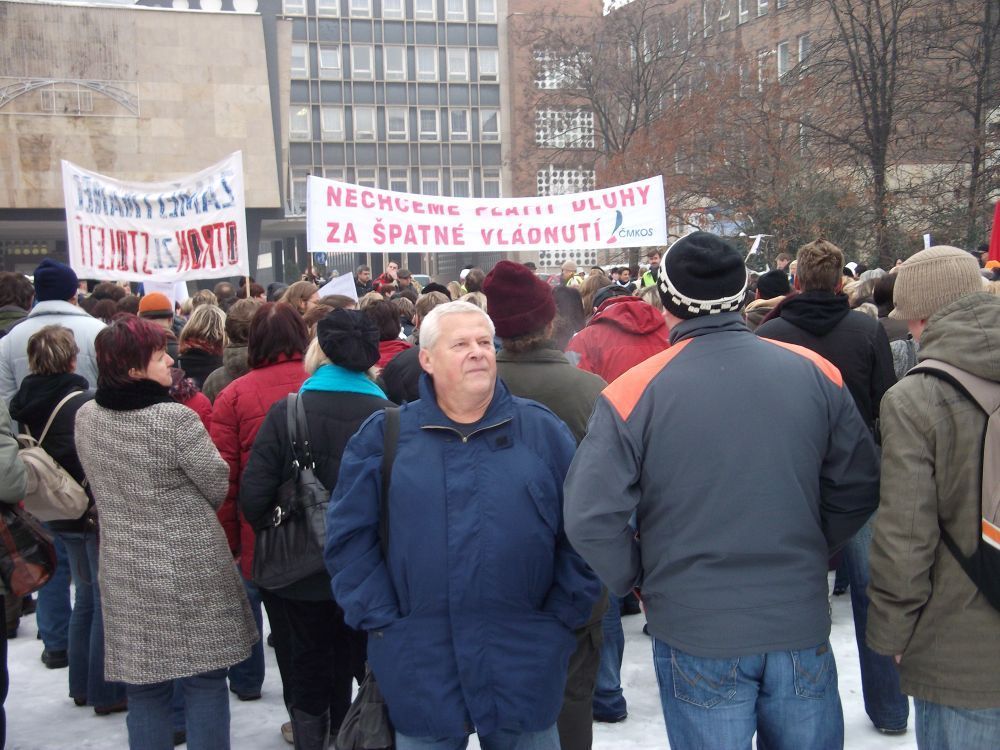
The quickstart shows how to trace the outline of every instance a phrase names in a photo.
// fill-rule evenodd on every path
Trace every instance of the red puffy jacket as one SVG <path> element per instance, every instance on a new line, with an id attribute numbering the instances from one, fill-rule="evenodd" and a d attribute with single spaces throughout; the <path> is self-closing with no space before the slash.
<path id="1" fill-rule="evenodd" d="M 631 368 L 669 347 L 668 330 L 661 313 L 654 307 L 638 297 L 620 296 L 611 298 L 603 303 L 584 329 L 575 335 L 570 341 L 566 351 L 580 355 L 578 367 L 598 375 L 610 383 Z"/>
<path id="2" fill-rule="evenodd" d="M 239 562 L 242 573 L 247 579 L 251 578 L 255 534 L 252 528 L 238 511 L 237 503 L 240 479 L 248 460 L 255 437 L 270 408 L 274 403 L 299 389 L 306 377 L 301 355 L 274 364 L 252 369 L 246 374 L 235 380 L 220 392 L 213 406 L 210 434 L 217 448 L 230 467 L 229 488 L 226 499 L 218 512 L 219 520 L 225 531 L 230 548 Z"/>
<path id="3" fill-rule="evenodd" d="M 412 347 L 413 345 L 402 339 L 392 339 L 379 342 L 379 349 L 380 357 L 377 363 L 379 370 L 383 368 L 396 356 L 402 352 Z"/>

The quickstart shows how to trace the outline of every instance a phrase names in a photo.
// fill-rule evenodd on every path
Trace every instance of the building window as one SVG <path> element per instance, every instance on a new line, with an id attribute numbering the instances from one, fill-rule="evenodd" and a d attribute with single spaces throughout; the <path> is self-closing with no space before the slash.
<path id="1" fill-rule="evenodd" d="M 307 181 L 309 174 L 308 169 L 293 169 L 291 173 L 291 197 L 289 209 L 291 214 L 298 215 L 304 214 L 306 210 L 307 198 Z"/>
<path id="2" fill-rule="evenodd" d="M 763 50 L 758 52 L 757 58 L 758 78 L 758 92 L 763 92 L 767 78 L 767 59 L 772 54 L 770 50 Z"/>
<path id="3" fill-rule="evenodd" d="M 787 0 L 776 0 L 776 10 L 780 10 L 786 8 L 787 6 Z"/>
<path id="4" fill-rule="evenodd" d="M 351 60 L 351 78 L 355 80 L 371 80 L 373 77 L 373 63 L 374 51 L 372 45 L 366 45 L 352 44 L 350 48 Z"/>
<path id="5" fill-rule="evenodd" d="M 583 109 L 569 109 L 565 110 L 536 110 L 536 145 L 546 148 L 594 148 L 594 117 L 592 111 Z"/>
<path id="6" fill-rule="evenodd" d="M 469 50 L 466 48 L 446 48 L 447 76 L 448 81 L 469 81 Z"/>
<path id="7" fill-rule="evenodd" d="M 289 136 L 291 140 L 309 140 L 311 137 L 311 125 L 310 108 L 306 105 L 292 105 L 289 115 Z"/>
<path id="8" fill-rule="evenodd" d="M 349 0 L 349 6 L 350 16 L 355 17 L 361 17 L 370 18 L 372 15 L 372 4 L 371 0 Z"/>
<path id="9" fill-rule="evenodd" d="M 702 11 L 702 33 L 704 38 L 708 38 L 713 34 L 714 28 L 714 22 L 713 15 L 714 4 L 707 0 L 703 0 Z"/>
<path id="10" fill-rule="evenodd" d="M 546 169 L 536 172 L 536 183 L 538 196 L 560 195 L 593 190 L 595 183 L 595 170 L 575 169 L 562 169 L 551 165 Z"/>
<path id="11" fill-rule="evenodd" d="M 465 21 L 467 18 L 467 11 L 466 0 L 446 0 L 446 20 L 453 21 Z"/>
<path id="12" fill-rule="evenodd" d="M 353 111 L 354 119 L 354 140 L 374 140 L 376 136 L 376 111 L 374 107 L 366 106 L 355 106 Z"/>
<path id="13" fill-rule="evenodd" d="M 416 77 L 418 81 L 434 81 L 438 80 L 438 51 L 436 47 L 416 47 Z"/>
<path id="14" fill-rule="evenodd" d="M 344 141 L 345 137 L 344 108 L 337 106 L 323 106 L 321 109 L 321 126 L 322 140 L 327 141 Z"/>
<path id="15" fill-rule="evenodd" d="M 346 181 L 345 170 L 343 167 L 326 167 L 323 171 L 323 176 L 327 179 L 337 180 L 342 182 Z"/>
<path id="16" fill-rule="evenodd" d="M 484 168 L 482 171 L 483 189 L 482 196 L 485 198 L 501 198 L 501 184 L 500 169 Z"/>
<path id="17" fill-rule="evenodd" d="M 387 107 L 385 110 L 386 124 L 386 139 L 390 141 L 404 141 L 408 140 L 408 109 L 405 107 Z"/>
<path id="18" fill-rule="evenodd" d="M 477 55 L 479 80 L 482 81 L 494 82 L 498 81 L 499 65 L 499 51 L 496 49 L 479 49 Z"/>
<path id="19" fill-rule="evenodd" d="M 356 169 L 356 177 L 355 184 L 362 187 L 377 188 L 377 170 L 374 168 L 359 168 Z"/>
<path id="20" fill-rule="evenodd" d="M 294 78 L 309 78 L 308 49 L 308 45 L 301 43 L 293 43 L 291 50 L 292 54 L 291 67 L 291 76 Z"/>
<path id="21" fill-rule="evenodd" d="M 467 169 L 451 169 L 451 195 L 454 197 L 460 197 L 465 198 L 472 197 L 471 186 L 471 170 Z"/>
<path id="22" fill-rule="evenodd" d="M 810 34 L 804 34 L 798 37 L 798 63 L 800 67 L 804 66 L 808 58 L 810 51 Z"/>
<path id="23" fill-rule="evenodd" d="M 497 20 L 497 15 L 496 0 L 476 0 L 477 12 L 477 20 L 481 22 L 493 22 Z"/>
<path id="24" fill-rule="evenodd" d="M 409 170 L 405 168 L 391 168 L 388 170 L 389 190 L 401 192 L 409 192 Z"/>
<path id="25" fill-rule="evenodd" d="M 403 0 L 382 0 L 382 17 L 388 19 L 401 19 L 405 17 L 405 8 Z"/>
<path id="26" fill-rule="evenodd" d="M 738 0 L 738 23 L 743 24 L 749 20 L 749 4 L 751 0 Z"/>
<path id="27" fill-rule="evenodd" d="M 283 15 L 304 15 L 306 12 L 306 4 L 305 0 L 283 0 Z"/>
<path id="28" fill-rule="evenodd" d="M 453 141 L 466 141 L 470 139 L 469 120 L 469 111 L 465 109 L 452 109 L 449 113 L 449 138 Z"/>
<path id="29" fill-rule="evenodd" d="M 757 16 L 760 17 L 766 15 L 768 11 L 768 0 L 757 0 Z"/>
<path id="30" fill-rule="evenodd" d="M 338 46 L 320 46 L 318 49 L 319 71 L 319 77 L 329 79 L 339 79 L 343 77 L 342 65 L 341 48 Z"/>
<path id="31" fill-rule="evenodd" d="M 730 6 L 731 0 L 719 0 L 718 28 L 720 33 L 726 31 L 726 23 L 731 15 Z"/>
<path id="32" fill-rule="evenodd" d="M 784 80 L 791 66 L 790 61 L 790 56 L 789 43 L 785 41 L 778 43 L 776 52 L 777 68 L 777 73 L 779 81 Z"/>
<path id="33" fill-rule="evenodd" d="M 536 50 L 534 54 L 535 72 L 535 88 L 552 90 L 572 87 L 572 66 L 568 61 L 566 57 L 550 50 Z"/>
<path id="34" fill-rule="evenodd" d="M 414 0 L 414 17 L 418 20 L 436 20 L 436 0 Z"/>
<path id="35" fill-rule="evenodd" d="M 418 108 L 419 134 L 419 140 L 426 141 L 434 141 L 439 140 L 439 113 L 437 109 L 429 108 Z"/>
<path id="36" fill-rule="evenodd" d="M 440 190 L 441 180 L 440 171 L 436 169 L 425 169 L 420 169 L 420 193 L 424 195 L 431 195 L 435 196 L 440 195 Z"/>
<path id="37" fill-rule="evenodd" d="M 316 0 L 317 15 L 322 16 L 338 16 L 340 11 L 340 4 L 339 0 Z"/>
<path id="38" fill-rule="evenodd" d="M 396 81 L 406 80 L 406 50 L 404 46 L 389 45 L 383 46 L 384 76 L 385 80 Z"/>
<path id="39" fill-rule="evenodd" d="M 479 113 L 480 127 L 480 140 L 483 142 L 500 142 L 499 121 L 499 111 L 495 109 L 481 109 Z"/>

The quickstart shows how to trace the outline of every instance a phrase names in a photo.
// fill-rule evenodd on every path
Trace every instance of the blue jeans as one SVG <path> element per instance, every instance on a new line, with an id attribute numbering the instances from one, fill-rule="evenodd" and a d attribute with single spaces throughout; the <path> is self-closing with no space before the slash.
<path id="1" fill-rule="evenodd" d="M 263 623 L 260 592 L 250 580 L 243 579 L 245 589 L 254 617 L 258 632 L 259 639 L 252 647 L 250 655 L 243 661 L 229 668 L 228 673 L 230 689 L 235 693 L 242 695 L 248 695 L 259 694 L 265 678 L 265 660 L 263 648 L 264 640 L 262 632 Z"/>
<path id="2" fill-rule="evenodd" d="M 69 695 L 75 698 L 86 698 L 89 705 L 99 708 L 109 707 L 125 699 L 125 686 L 121 683 L 104 681 L 104 642 L 103 619 L 98 581 L 98 540 L 96 532 L 59 532 L 58 536 L 65 545 L 75 589 L 75 599 L 69 623 L 68 657 L 69 661 Z"/>
<path id="3" fill-rule="evenodd" d="M 38 591 L 36 607 L 36 623 L 46 651 L 66 651 L 68 647 L 71 612 L 70 593 L 70 567 L 66 548 L 57 534 L 53 533 L 54 541 L 57 557 L 57 566 L 49 582 Z M 51 531 L 49 524 L 43 524 Z"/>
<path id="4" fill-rule="evenodd" d="M 877 512 L 855 535 L 844 550 L 844 564 L 847 568 L 859 656 L 862 688 L 866 713 L 877 728 L 893 730 L 906 728 L 909 715 L 909 700 L 900 690 L 898 670 L 892 657 L 877 654 L 867 646 L 865 639 L 869 601 L 867 591 L 869 580 L 869 566 L 870 548 Z"/>
<path id="5" fill-rule="evenodd" d="M 653 656 L 670 747 L 674 750 L 715 749 L 750 750 L 752 737 L 757 732 L 759 750 L 842 750 L 844 742 L 844 725 L 834 656 L 828 642 L 801 651 L 775 652 L 728 658 L 708 658 L 692 656 L 653 638 Z"/>
<path id="6" fill-rule="evenodd" d="M 143 685 L 127 684 L 127 693 L 129 704 L 127 722 L 130 750 L 173 750 L 172 702 L 175 682 L 183 686 L 186 708 L 187 746 L 189 750 L 230 750 L 230 723 L 229 696 L 226 683 L 226 668 L 176 680 Z"/>
<path id="7" fill-rule="evenodd" d="M 557 728 L 555 723 L 547 729 L 537 732 L 519 732 L 511 730 L 500 730 L 490 735 L 480 736 L 479 739 L 482 750 L 559 750 L 560 746 Z M 468 744 L 468 738 L 430 738 L 410 737 L 396 732 L 396 750 L 464 750 Z"/>
<path id="8" fill-rule="evenodd" d="M 965 709 L 914 699 L 917 742 L 918 750 L 995 750 L 1000 740 L 1000 708 L 982 709 Z"/>
<path id="9" fill-rule="evenodd" d="M 619 598 L 612 593 L 609 597 L 609 604 L 602 621 L 603 638 L 600 657 L 600 661 L 593 701 L 593 713 L 596 717 L 607 718 L 615 718 L 627 712 L 627 705 L 623 695 L 620 679 L 620 675 L 624 649 L 625 639 L 621 622 Z"/>

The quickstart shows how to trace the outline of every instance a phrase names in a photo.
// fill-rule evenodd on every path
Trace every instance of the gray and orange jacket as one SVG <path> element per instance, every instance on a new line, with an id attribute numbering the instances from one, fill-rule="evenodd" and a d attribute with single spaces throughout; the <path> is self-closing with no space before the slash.
<path id="1" fill-rule="evenodd" d="M 827 557 L 849 540 L 877 507 L 879 468 L 875 444 L 836 368 L 810 350 L 755 337 L 736 312 L 685 320 L 671 331 L 671 347 L 625 373 L 602 392 L 565 483 L 565 524 L 570 541 L 615 595 L 641 586 L 650 633 L 680 650 L 699 656 L 719 658 L 812 647 L 828 639 Z M 742 430 L 749 424 L 768 428 L 766 439 L 748 440 Z M 638 539 L 628 523 L 637 511 Z"/>

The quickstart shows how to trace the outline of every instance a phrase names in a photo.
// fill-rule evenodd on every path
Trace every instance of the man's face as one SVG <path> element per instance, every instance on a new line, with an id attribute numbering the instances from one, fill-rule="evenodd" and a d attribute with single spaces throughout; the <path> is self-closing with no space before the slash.
<path id="1" fill-rule="evenodd" d="M 659 253 L 655 253 L 649 257 L 650 267 L 658 267 L 660 263 L 661 257 Z"/>
<path id="2" fill-rule="evenodd" d="M 783 271 L 787 269 L 790 263 L 790 259 L 784 258 L 777 260 L 777 269 Z"/>
<path id="3" fill-rule="evenodd" d="M 405 278 L 397 276 L 397 282 L 400 289 L 410 286 L 412 280 L 410 276 Z"/>
<path id="4" fill-rule="evenodd" d="M 495 350 L 487 323 L 478 313 L 463 313 L 445 316 L 440 322 L 439 336 L 431 349 L 421 347 L 419 355 L 421 366 L 432 377 L 436 391 L 451 398 L 487 398 L 492 396 L 496 380 Z"/>
<path id="5" fill-rule="evenodd" d="M 371 274 L 370 270 L 363 270 L 358 273 L 358 281 L 363 284 L 368 282 L 371 278 Z"/>
<path id="6" fill-rule="evenodd" d="M 562 269 L 562 277 L 567 280 L 576 275 L 576 271 L 572 269 Z"/>
<path id="7" fill-rule="evenodd" d="M 626 269 L 622 269 L 619 275 L 619 281 L 622 283 L 628 283 L 630 279 L 630 270 Z"/>
<path id="8" fill-rule="evenodd" d="M 398 269 L 398 265 L 394 262 L 390 262 L 387 266 L 387 271 L 388 275 L 394 279 L 396 278 Z"/>

